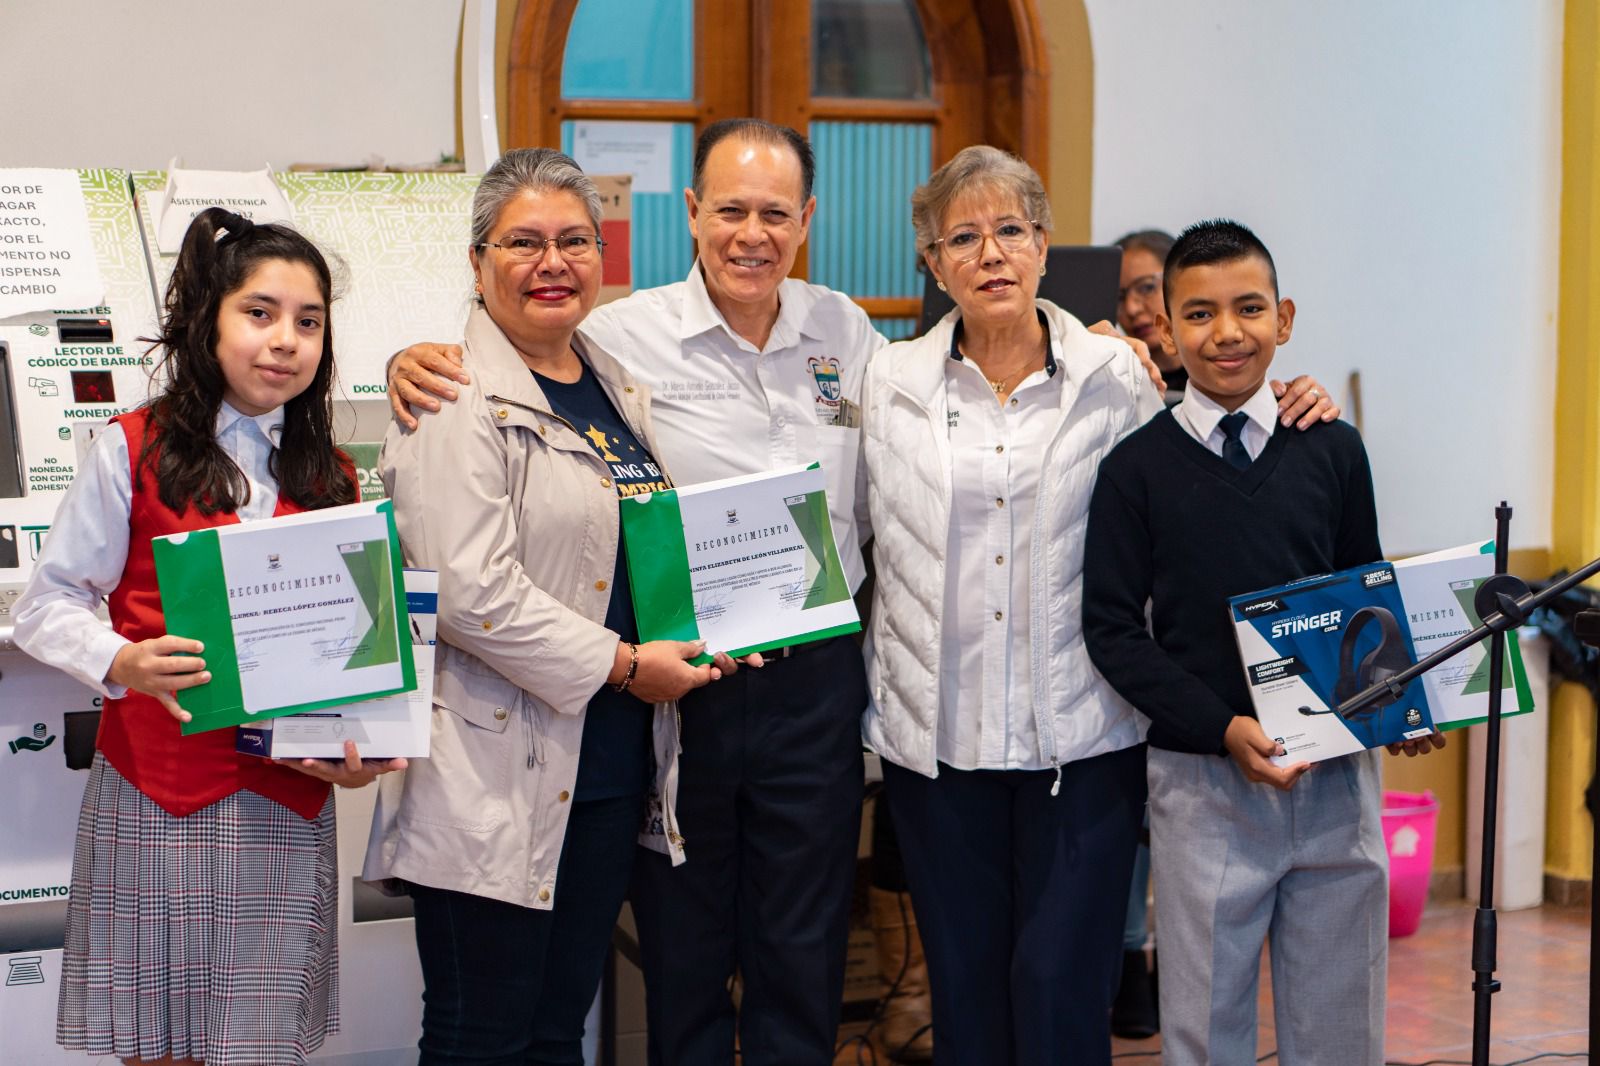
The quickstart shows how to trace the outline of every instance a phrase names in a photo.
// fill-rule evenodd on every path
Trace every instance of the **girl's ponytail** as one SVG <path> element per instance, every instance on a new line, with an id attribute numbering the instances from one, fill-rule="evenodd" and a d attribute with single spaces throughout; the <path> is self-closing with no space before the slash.
<path id="1" fill-rule="evenodd" d="M 251 220 L 232 212 L 223 211 L 219 209 L 207 209 L 221 211 L 220 222 L 223 232 L 216 237 L 217 243 L 243 237 L 253 228 L 254 224 Z"/>

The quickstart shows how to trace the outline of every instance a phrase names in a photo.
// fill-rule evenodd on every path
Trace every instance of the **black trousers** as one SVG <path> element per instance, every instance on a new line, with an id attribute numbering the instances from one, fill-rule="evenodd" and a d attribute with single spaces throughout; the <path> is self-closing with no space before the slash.
<path id="1" fill-rule="evenodd" d="M 729 982 L 736 970 L 743 976 L 739 1040 L 743 1066 L 828 1066 L 837 1037 L 863 785 L 859 719 L 867 701 L 863 661 L 854 639 L 840 636 L 696 690 L 681 702 L 682 747 L 676 812 L 689 861 L 674 869 L 664 855 L 640 849 L 631 893 L 645 971 L 650 1066 L 727 1066 L 733 1062 L 734 1018 Z"/>
<path id="2" fill-rule="evenodd" d="M 960 771 L 941 764 L 936 780 L 883 760 L 885 782 L 929 970 L 936 1065 L 941 1066 L 1110 1066 L 1109 1012 L 1120 961 L 1122 933 L 1138 831 L 1145 801 L 1144 745 L 1062 765 L 1060 795 L 1050 796 L 1053 771 Z"/>
<path id="3" fill-rule="evenodd" d="M 545 911 L 455 891 L 412 885 L 417 940 L 424 981 L 420 1066 L 581 1066 L 585 1018 L 597 992 L 607 952 L 638 848 L 635 843 L 643 812 L 643 795 L 574 802 L 559 862 L 554 909 Z"/>

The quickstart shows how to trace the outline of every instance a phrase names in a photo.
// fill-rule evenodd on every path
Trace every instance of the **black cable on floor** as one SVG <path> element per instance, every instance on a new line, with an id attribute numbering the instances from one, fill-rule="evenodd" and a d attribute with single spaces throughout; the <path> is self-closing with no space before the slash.
<path id="1" fill-rule="evenodd" d="M 901 916 L 905 950 L 900 969 L 879 1002 L 866 1028 L 860 1033 L 849 1037 L 837 1044 L 834 1053 L 836 1057 L 852 1044 L 856 1044 L 855 1053 L 856 1066 L 879 1066 L 877 1051 L 869 1036 L 883 1020 L 893 997 L 897 995 L 911 965 L 911 917 L 906 901 L 907 892 L 897 892 Z M 930 1026 L 924 1026 L 899 1048 L 888 1050 L 892 1061 L 895 1053 L 902 1052 Z M 869 787 L 865 799 L 881 799 L 882 785 L 878 784 L 875 789 Z M 875 818 L 884 812 L 874 809 Z"/>

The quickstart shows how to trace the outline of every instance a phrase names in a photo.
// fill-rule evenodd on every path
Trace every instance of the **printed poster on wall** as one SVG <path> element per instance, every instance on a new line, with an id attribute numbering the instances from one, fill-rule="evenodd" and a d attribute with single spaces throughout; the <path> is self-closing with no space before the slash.
<path id="1" fill-rule="evenodd" d="M 100 304 L 106 292 L 94 251 L 87 210 L 78 171 L 65 169 L 20 168 L 0 170 L 0 320 L 41 310 L 89 307 Z"/>

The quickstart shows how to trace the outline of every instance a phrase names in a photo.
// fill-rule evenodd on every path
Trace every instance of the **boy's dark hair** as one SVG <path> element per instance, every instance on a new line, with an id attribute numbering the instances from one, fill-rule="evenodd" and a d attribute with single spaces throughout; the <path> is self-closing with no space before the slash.
<path id="1" fill-rule="evenodd" d="M 1115 241 L 1115 245 L 1125 252 L 1136 250 L 1145 250 L 1164 263 L 1175 242 L 1175 238 L 1164 230 L 1154 229 L 1147 229 L 1128 233 Z"/>
<path id="2" fill-rule="evenodd" d="M 164 350 L 156 374 L 165 378 L 162 394 L 151 402 L 139 473 L 151 468 L 162 503 L 180 515 L 192 504 L 204 515 L 236 510 L 249 500 L 250 486 L 239 468 L 215 440 L 215 427 L 226 384 L 216 353 L 218 315 L 224 298 L 239 289 L 261 264 L 275 259 L 307 265 L 317 278 L 324 305 L 331 311 L 333 285 L 329 265 L 314 243 L 281 223 L 259 225 L 215 206 L 197 214 L 186 233 L 166 293 L 161 327 L 156 338 L 140 338 Z M 355 502 L 355 488 L 335 446 L 332 432 L 333 330 L 331 318 L 325 323 L 319 364 L 309 387 L 284 405 L 282 438 L 270 462 L 282 495 L 305 508 L 317 508 Z"/>
<path id="3" fill-rule="evenodd" d="M 1246 226 L 1228 219 L 1202 220 L 1186 228 L 1172 245 L 1165 258 L 1163 284 L 1163 300 L 1169 311 L 1175 275 L 1186 268 L 1224 263 L 1251 257 L 1260 257 L 1267 265 L 1275 299 L 1279 296 L 1276 271 L 1272 256 L 1262 241 Z"/>
<path id="4" fill-rule="evenodd" d="M 813 150 L 808 140 L 792 128 L 749 117 L 722 119 L 705 128 L 697 140 L 693 163 L 691 186 L 697 198 L 703 197 L 703 173 L 708 156 L 714 147 L 723 140 L 734 137 L 753 142 L 789 148 L 796 156 L 801 168 L 802 184 L 801 204 L 807 202 L 812 196 L 815 174 L 815 164 Z"/>

